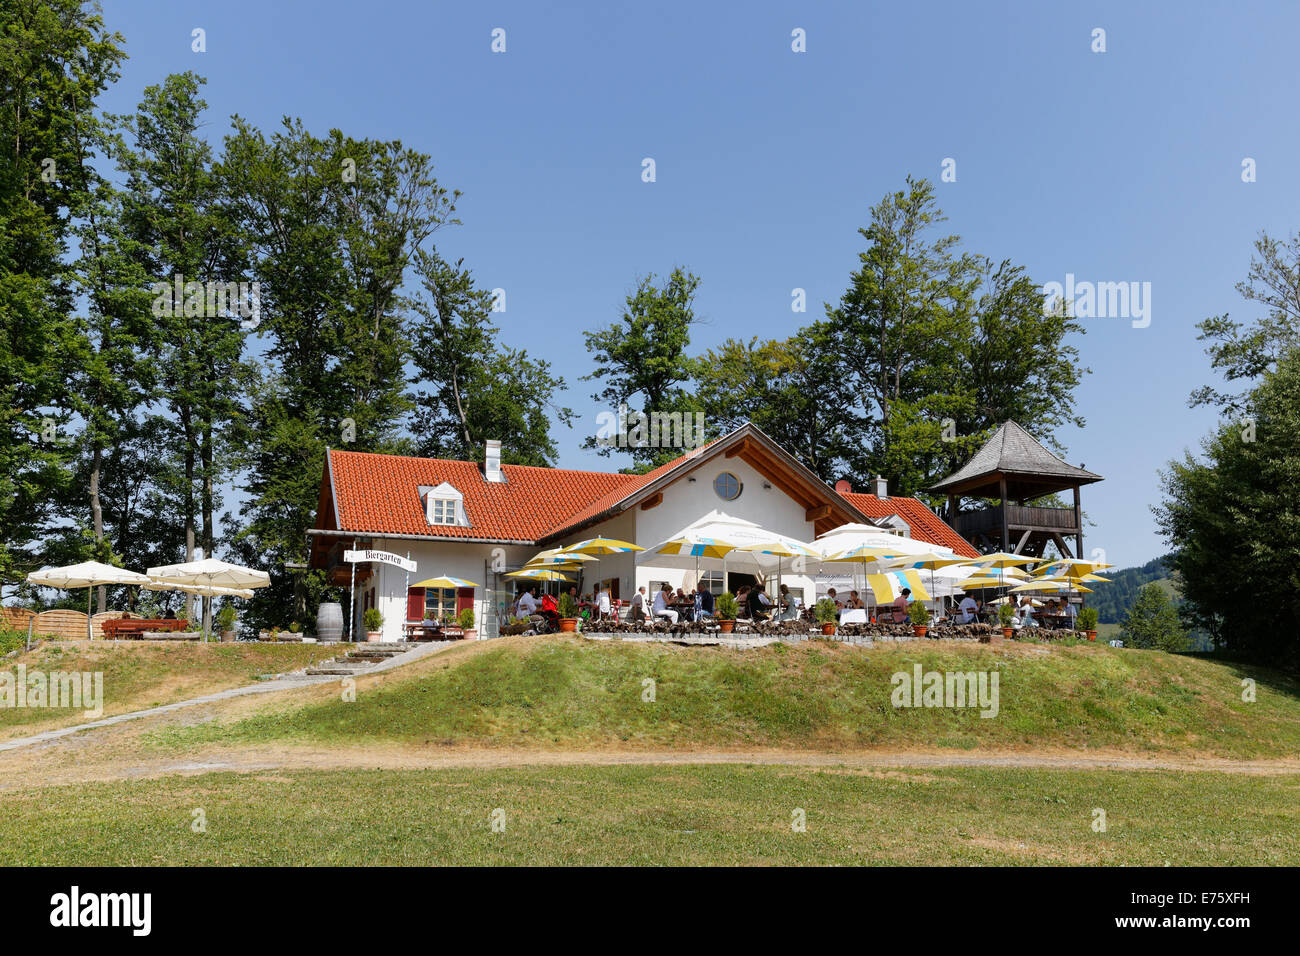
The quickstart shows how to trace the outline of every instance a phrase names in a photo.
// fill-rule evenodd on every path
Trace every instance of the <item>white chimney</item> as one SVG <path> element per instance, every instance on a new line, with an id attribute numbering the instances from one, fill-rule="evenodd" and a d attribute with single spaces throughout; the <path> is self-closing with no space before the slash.
<path id="1" fill-rule="evenodd" d="M 878 474 L 871 482 L 872 493 L 878 498 L 883 499 L 888 498 L 888 485 L 886 480 Z"/>
<path id="2" fill-rule="evenodd" d="M 485 445 L 485 466 L 484 470 L 485 480 L 491 482 L 503 482 L 505 478 L 501 468 L 501 442 L 497 440 L 486 440 Z"/>

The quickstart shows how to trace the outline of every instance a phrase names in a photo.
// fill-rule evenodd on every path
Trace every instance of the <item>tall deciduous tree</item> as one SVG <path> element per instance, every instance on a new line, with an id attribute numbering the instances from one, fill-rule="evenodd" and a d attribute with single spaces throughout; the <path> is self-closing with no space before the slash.
<path id="1" fill-rule="evenodd" d="M 1155 511 L 1161 530 L 1175 550 L 1169 560 L 1182 579 L 1183 613 L 1190 626 L 1209 634 L 1218 646 L 1265 663 L 1295 667 L 1300 659 L 1300 349 L 1281 352 L 1273 369 L 1263 372 L 1259 385 L 1235 403 L 1249 421 L 1226 423 L 1204 441 L 1201 458 L 1188 454 L 1164 471 L 1165 500 Z"/>
<path id="2" fill-rule="evenodd" d="M 198 93 L 205 80 L 191 73 L 169 75 L 161 84 L 147 87 L 135 114 L 119 118 L 130 132 L 130 147 L 122 149 L 121 164 L 128 176 L 123 204 L 127 235 L 144 254 L 144 267 L 156 287 L 151 309 L 155 323 L 161 399 L 174 415 L 183 437 L 184 507 L 187 558 L 192 558 L 197 544 L 211 557 L 216 545 L 216 512 L 220 505 L 218 483 L 227 469 L 230 425 L 237 412 L 244 343 L 243 317 L 225 298 L 224 309 L 209 291 L 248 279 L 245 240 L 229 209 L 223 179 L 215 165 L 212 149 L 199 133 L 206 104 Z"/>
<path id="3" fill-rule="evenodd" d="M 634 292 L 628 295 L 622 318 L 604 329 L 584 333 L 587 350 L 593 354 L 597 369 L 583 380 L 603 382 L 604 387 L 592 397 L 614 415 L 623 404 L 632 412 L 643 414 L 685 413 L 694 407 L 687 387 L 694 370 L 687 353 L 691 327 L 695 323 L 694 300 L 700 279 L 679 266 L 659 285 L 652 273 L 640 279 Z M 646 470 L 680 455 L 683 449 L 629 444 L 626 449 L 601 442 L 597 436 L 587 437 L 583 446 L 606 456 L 623 449 L 632 455 L 635 469 Z"/>
<path id="4" fill-rule="evenodd" d="M 550 433 L 551 422 L 568 425 L 574 413 L 556 404 L 554 396 L 563 383 L 551 373 L 549 363 L 530 358 L 525 351 L 502 346 L 491 318 L 492 294 L 477 288 L 463 262 L 449 263 L 434 249 L 417 253 L 416 273 L 421 280 L 423 294 L 416 297 L 414 309 L 419 318 L 411 328 L 416 410 L 413 430 L 420 455 L 480 460 L 486 440 L 501 440 L 504 462 L 542 466 L 554 464 L 556 448 Z"/>
<path id="5" fill-rule="evenodd" d="M 71 324 L 75 286 L 68 256 L 73 225 L 69 210 L 82 206 L 87 187 L 79 159 L 77 127 L 92 121 L 97 98 L 115 78 L 123 54 L 121 36 L 108 31 L 96 10 L 76 0 L 8 0 L 0 6 L 0 585 L 18 580 L 42 560 L 31 544 L 49 525 L 51 507 L 68 476 L 63 467 L 74 451 L 65 432 L 71 404 L 67 383 L 76 336 Z"/>
<path id="6" fill-rule="evenodd" d="M 227 138 L 222 168 L 230 186 L 233 210 L 255 249 L 256 272 L 263 284 L 262 319 L 257 331 L 264 345 L 261 367 L 248 395 L 244 463 L 249 497 L 235 552 L 272 570 L 272 586 L 257 593 L 245 618 L 253 624 L 282 624 L 286 606 L 301 620 L 310 615 L 324 585 L 318 578 L 282 574 L 283 565 L 306 560 L 306 531 L 312 527 L 326 447 L 343 446 L 373 452 L 407 453 L 412 446 L 402 427 L 413 406 L 407 390 L 407 304 L 399 293 L 416 250 L 441 227 L 454 222 L 456 194 L 437 183 L 429 157 L 396 143 L 353 139 L 334 129 L 325 138 L 312 135 L 299 121 L 288 120 L 270 137 L 236 117 L 234 134 Z"/>

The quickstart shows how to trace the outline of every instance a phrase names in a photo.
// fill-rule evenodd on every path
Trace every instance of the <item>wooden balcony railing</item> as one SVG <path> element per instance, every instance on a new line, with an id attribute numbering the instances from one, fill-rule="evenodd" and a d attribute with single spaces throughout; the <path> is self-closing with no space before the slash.
<path id="1" fill-rule="evenodd" d="M 974 534 L 999 531 L 1002 525 L 1002 511 L 1006 507 L 1008 527 L 1021 529 L 1030 528 L 1063 533 L 1078 533 L 1078 529 L 1073 508 L 1062 508 L 1010 505 L 994 506 L 958 514 L 952 524 L 955 530 L 965 538 Z"/>

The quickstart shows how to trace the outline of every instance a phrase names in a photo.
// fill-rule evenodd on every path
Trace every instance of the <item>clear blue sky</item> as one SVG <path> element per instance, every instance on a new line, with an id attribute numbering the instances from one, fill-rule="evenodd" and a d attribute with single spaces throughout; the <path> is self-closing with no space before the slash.
<path id="1" fill-rule="evenodd" d="M 1211 375 L 1193 324 L 1212 313 L 1255 314 L 1236 295 L 1258 230 L 1284 235 L 1300 227 L 1295 39 L 1300 35 L 1300 5 L 1292 3 L 757 3 L 729 6 L 685 2 L 561 4 L 295 0 L 104 0 L 105 19 L 126 36 L 130 60 L 106 107 L 126 112 L 145 85 L 187 68 L 205 75 L 214 141 L 236 111 L 267 129 L 293 114 L 318 133 L 335 126 L 356 137 L 396 138 L 433 156 L 441 182 L 463 191 L 462 226 L 441 235 L 444 252 L 467 259 L 482 286 L 506 288 L 508 311 L 497 317 L 509 341 L 553 362 L 571 384 L 564 401 L 581 412 L 577 429 L 558 432 L 562 466 L 617 468 L 577 448 L 596 426 L 580 332 L 613 322 L 636 276 L 682 264 L 702 276 L 694 351 L 737 335 L 784 336 L 839 297 L 855 264 L 868 207 L 910 174 L 938 181 L 944 157 L 957 160 L 957 182 L 938 184 L 939 200 L 969 250 L 1024 264 L 1038 283 L 1066 279 L 1151 282 L 1151 324 L 1137 330 L 1125 319 L 1091 319 L 1078 344 L 1092 373 L 1077 393 L 1088 427 L 1061 432 L 1071 460 L 1107 476 L 1083 495 L 1094 523 L 1086 543 L 1122 566 L 1163 553 L 1148 507 L 1159 499 L 1157 468 L 1200 440 L 1213 416 L 1186 408 L 1187 394 Z M 807 289 L 809 313 L 790 312 L 794 287 Z M 656 159 L 657 183 L 641 182 L 642 158 Z M 190 51 L 194 27 L 206 29 L 207 53 Z M 507 53 L 491 53 L 491 31 L 506 30 Z M 1256 159 L 1258 182 L 1241 182 L 1244 157 Z M 794 28 L 806 30 L 807 53 L 791 52 Z M 1096 27 L 1106 29 L 1106 53 L 1090 51 Z"/>

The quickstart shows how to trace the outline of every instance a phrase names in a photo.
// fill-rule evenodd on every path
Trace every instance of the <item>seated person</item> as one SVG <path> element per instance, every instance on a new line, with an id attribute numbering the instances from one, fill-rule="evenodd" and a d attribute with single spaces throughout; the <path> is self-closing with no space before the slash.
<path id="1" fill-rule="evenodd" d="M 653 616 L 657 618 L 664 618 L 674 625 L 678 620 L 678 612 L 671 607 L 673 592 L 670 584 L 664 583 L 661 590 L 655 596 L 653 607 Z"/>
<path id="2" fill-rule="evenodd" d="M 603 619 L 608 618 L 611 614 L 611 607 L 610 594 L 608 589 L 602 589 L 597 591 L 596 600 L 596 607 L 599 618 Z"/>
<path id="3" fill-rule="evenodd" d="M 1037 622 L 1034 619 L 1034 609 L 1030 598 L 1025 597 L 1021 600 L 1018 611 L 1023 626 L 1037 626 Z"/>
<path id="4" fill-rule="evenodd" d="M 860 609 L 865 610 L 865 604 L 861 599 L 857 590 L 851 590 L 850 595 L 843 605 L 844 609 L 849 609 L 856 610 Z"/>
<path id="5" fill-rule="evenodd" d="M 749 614 L 749 595 L 751 590 L 749 585 L 744 585 L 736 592 L 735 596 L 738 607 L 738 615 L 748 618 Z"/>
<path id="6" fill-rule="evenodd" d="M 707 585 L 702 583 L 697 590 L 695 598 L 696 620 L 704 620 L 711 619 L 714 614 L 714 598 Z"/>
<path id="7" fill-rule="evenodd" d="M 637 591 L 632 597 L 630 605 L 630 620 L 638 622 L 646 619 L 647 613 L 647 598 L 645 586 L 640 586 Z"/>
<path id="8" fill-rule="evenodd" d="M 971 623 L 975 620 L 979 613 L 979 606 L 976 601 L 971 595 L 967 594 L 962 600 L 959 605 L 958 611 L 960 623 L 965 624 Z"/>
<path id="9" fill-rule="evenodd" d="M 533 587 L 529 586 L 520 594 L 517 603 L 517 617 L 529 617 L 536 613 L 537 609 L 537 602 L 532 593 Z"/>
<path id="10" fill-rule="evenodd" d="M 758 584 L 749 592 L 748 599 L 751 620 L 760 621 L 766 621 L 770 618 L 771 601 L 766 594 L 762 584 Z"/>

